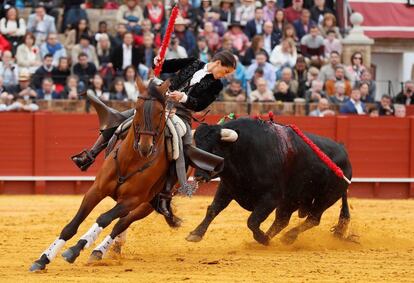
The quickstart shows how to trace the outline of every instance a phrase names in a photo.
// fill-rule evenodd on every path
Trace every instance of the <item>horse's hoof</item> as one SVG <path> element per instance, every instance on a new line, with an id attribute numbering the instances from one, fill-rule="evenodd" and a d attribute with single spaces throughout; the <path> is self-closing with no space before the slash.
<path id="1" fill-rule="evenodd" d="M 190 233 L 186 238 L 187 241 L 192 242 L 200 242 L 202 240 L 202 236 L 200 236 L 196 234 Z"/>
<path id="2" fill-rule="evenodd" d="M 36 262 L 34 262 L 30 268 L 29 271 L 31 272 L 35 272 L 43 270 L 46 268 L 46 265 L 42 263 Z"/>
<path id="3" fill-rule="evenodd" d="M 103 256 L 103 253 L 102 252 L 98 250 L 94 250 L 91 254 L 88 260 L 88 263 L 91 263 L 96 262 L 102 260 Z"/>
<path id="4" fill-rule="evenodd" d="M 269 245 L 270 239 L 271 238 L 267 235 L 265 234 L 262 234 L 258 235 L 254 235 L 254 239 L 259 243 L 266 246 Z"/>
<path id="5" fill-rule="evenodd" d="M 170 227 L 175 229 L 181 227 L 182 223 L 182 220 L 180 218 L 173 215 L 172 217 L 165 217 L 167 223 Z"/>
<path id="6" fill-rule="evenodd" d="M 74 263 L 76 259 L 79 255 L 79 253 L 77 254 L 74 252 L 72 248 L 69 248 L 69 249 L 62 253 L 62 257 L 68 262 L 70 263 Z"/>

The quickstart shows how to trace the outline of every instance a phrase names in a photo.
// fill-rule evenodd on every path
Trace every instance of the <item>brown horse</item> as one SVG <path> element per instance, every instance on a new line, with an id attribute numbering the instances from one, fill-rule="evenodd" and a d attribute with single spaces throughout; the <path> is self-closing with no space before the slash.
<path id="1" fill-rule="evenodd" d="M 104 198 L 109 196 L 117 202 L 113 208 L 98 217 L 95 224 L 83 235 L 77 243 L 62 254 L 66 261 L 73 263 L 83 249 L 92 245 L 102 230 L 114 220 L 120 218 L 114 227 L 111 233 L 92 253 L 91 260 L 101 259 L 116 237 L 128 228 L 131 223 L 147 216 L 153 211 L 150 201 L 160 192 L 165 184 L 169 165 L 165 148 L 165 140 L 164 131 L 166 123 L 166 93 L 170 84 L 168 80 L 158 85 L 155 80 L 151 80 L 147 90 L 139 79 L 137 82 L 140 92 L 136 105 L 136 112 L 133 123 L 126 137 L 119 145 L 105 160 L 97 175 L 94 183 L 85 195 L 78 211 L 74 217 L 63 229 L 59 237 L 42 254 L 31 266 L 30 271 L 43 270 L 52 261 L 64 244 L 76 234 L 79 226 L 90 213 Z"/>

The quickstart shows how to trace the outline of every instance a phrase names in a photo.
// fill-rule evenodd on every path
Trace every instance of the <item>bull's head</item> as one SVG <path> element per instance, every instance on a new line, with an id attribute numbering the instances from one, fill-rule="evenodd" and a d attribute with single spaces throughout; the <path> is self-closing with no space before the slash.
<path id="1" fill-rule="evenodd" d="M 239 136 L 236 130 L 229 129 L 224 127 L 220 125 L 213 125 L 201 124 L 196 130 L 194 134 L 194 140 L 197 147 L 208 152 L 215 154 L 222 157 L 225 157 L 225 153 L 223 150 L 226 146 L 236 142 Z M 210 181 L 212 177 L 209 172 L 199 169 L 197 169 L 195 173 L 195 178 L 198 180 Z"/>

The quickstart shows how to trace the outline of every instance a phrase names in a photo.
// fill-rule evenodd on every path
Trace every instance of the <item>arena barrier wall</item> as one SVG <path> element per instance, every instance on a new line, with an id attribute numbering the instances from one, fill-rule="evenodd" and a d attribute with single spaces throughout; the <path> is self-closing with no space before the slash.
<path id="1" fill-rule="evenodd" d="M 103 160 L 102 155 L 87 172 L 81 172 L 71 163 L 70 156 L 91 145 L 98 134 L 97 126 L 98 120 L 96 114 L 68 114 L 40 112 L 38 113 L 0 113 L 0 136 L 0 194 L 75 194 L 84 193 L 93 182 L 94 176 Z M 350 188 L 350 195 L 355 197 L 376 198 L 414 198 L 414 117 L 405 118 L 385 117 L 377 118 L 349 116 L 318 118 L 295 116 L 276 116 L 277 122 L 284 124 L 295 124 L 303 130 L 328 137 L 344 144 L 348 151 L 353 167 L 353 183 Z M 200 187 L 200 194 L 214 194 L 217 181 Z M 205 122 L 216 123 L 222 115 L 208 115 Z"/>

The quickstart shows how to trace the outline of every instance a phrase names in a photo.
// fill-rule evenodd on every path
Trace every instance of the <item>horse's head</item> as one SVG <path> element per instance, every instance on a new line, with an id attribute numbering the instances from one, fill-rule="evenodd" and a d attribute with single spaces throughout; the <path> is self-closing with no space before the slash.
<path id="1" fill-rule="evenodd" d="M 141 79 L 139 77 L 136 81 L 140 94 L 137 100 L 135 116 L 133 122 L 134 138 L 133 149 L 142 156 L 147 158 L 156 151 L 156 146 L 162 135 L 165 127 L 166 121 L 165 111 L 166 99 L 165 95 L 170 85 L 170 80 L 162 81 L 155 78 L 150 80 L 148 88 L 145 87 Z"/>

